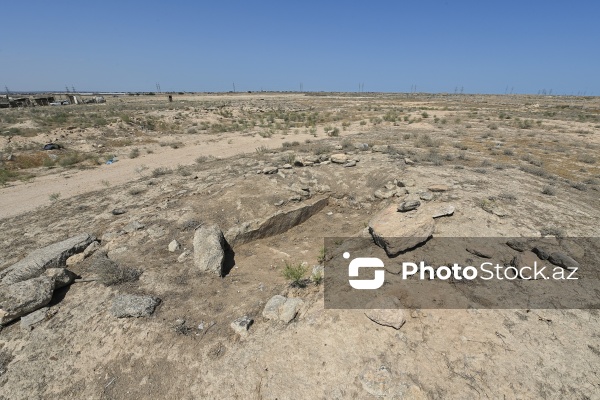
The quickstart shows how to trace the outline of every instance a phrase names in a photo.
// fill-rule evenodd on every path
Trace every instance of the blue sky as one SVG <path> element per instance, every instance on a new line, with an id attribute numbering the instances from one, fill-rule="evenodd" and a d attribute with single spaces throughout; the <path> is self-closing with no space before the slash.
<path id="1" fill-rule="evenodd" d="M 507 89 L 516 93 L 536 93 L 542 89 L 558 94 L 600 94 L 600 1 L 477 0 L 347 1 L 151 1 L 103 1 L 29 0 L 25 1 L 3 1 L 0 7 L 3 34 L 0 43 L 0 85 L 13 90 L 64 90 L 65 85 L 81 90 L 116 91 L 155 91 L 157 81 L 163 91 L 230 91 L 235 81 L 236 91 L 259 90 L 299 90 L 301 82 L 305 91 L 357 91 L 361 82 L 365 91 L 408 92 L 414 84 L 419 92 L 451 92 L 462 87 L 465 93 L 504 93 Z"/>

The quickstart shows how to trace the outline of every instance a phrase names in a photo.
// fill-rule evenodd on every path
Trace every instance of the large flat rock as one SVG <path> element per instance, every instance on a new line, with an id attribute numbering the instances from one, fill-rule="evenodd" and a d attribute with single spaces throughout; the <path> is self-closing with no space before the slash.
<path id="1" fill-rule="evenodd" d="M 247 243 L 256 240 L 280 234 L 304 222 L 327 206 L 328 202 L 328 198 L 322 198 L 311 202 L 306 202 L 289 210 L 278 212 L 265 219 L 253 220 L 229 229 L 225 235 L 227 242 L 232 246 Z"/>
<path id="2" fill-rule="evenodd" d="M 369 232 L 372 236 L 376 244 L 384 249 L 389 257 L 393 257 L 426 241 L 433 234 L 435 226 L 435 222 L 430 213 L 405 213 L 397 212 L 397 204 L 391 204 L 373 217 L 369 223 Z"/>
<path id="3" fill-rule="evenodd" d="M 93 236 L 86 233 L 81 234 L 36 250 L 32 252 L 26 257 L 13 265 L 0 272 L 0 278 L 3 285 L 9 285 L 40 276 L 46 269 L 53 268 L 64 267 L 68 258 L 76 253 L 83 252 L 87 247 L 91 243 L 96 239 Z"/>

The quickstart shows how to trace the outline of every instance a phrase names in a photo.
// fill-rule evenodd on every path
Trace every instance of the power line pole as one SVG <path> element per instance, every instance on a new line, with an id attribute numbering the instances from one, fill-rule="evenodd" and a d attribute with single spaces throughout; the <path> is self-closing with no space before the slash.
<path id="1" fill-rule="evenodd" d="M 10 92 L 8 87 L 6 86 L 5 85 L 5 90 L 7 94 L 7 96 L 10 95 Z"/>
<path id="2" fill-rule="evenodd" d="M 73 85 L 71 88 L 73 93 L 77 92 L 76 91 Z"/>
<path id="3" fill-rule="evenodd" d="M 233 82 L 233 91 L 235 94 L 236 91 L 235 82 Z"/>
<path id="4" fill-rule="evenodd" d="M 65 86 L 66 92 L 66 93 L 70 93 L 69 90 L 68 86 Z"/>

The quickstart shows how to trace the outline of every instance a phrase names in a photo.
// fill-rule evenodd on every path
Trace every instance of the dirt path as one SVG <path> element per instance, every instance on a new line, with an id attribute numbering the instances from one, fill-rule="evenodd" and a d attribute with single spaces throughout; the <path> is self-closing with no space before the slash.
<path id="1" fill-rule="evenodd" d="M 12 186 L 0 188 L 0 219 L 12 217 L 52 203 L 50 196 L 55 193 L 59 193 L 62 199 L 101 189 L 109 190 L 111 186 L 120 185 L 139 178 L 139 169 L 144 166 L 151 170 L 160 167 L 167 167 L 172 168 L 178 165 L 192 165 L 198 156 L 212 156 L 225 158 L 244 153 L 253 152 L 257 148 L 262 146 L 273 148 L 281 147 L 284 141 L 298 141 L 303 142 L 307 139 L 315 139 L 309 134 L 299 134 L 291 136 L 274 137 L 267 139 L 260 137 L 241 136 L 233 134 L 221 136 L 218 141 L 214 141 L 214 136 L 207 136 L 202 144 L 188 145 L 174 150 L 168 147 L 157 147 L 153 154 L 145 154 L 135 159 L 121 159 L 112 165 L 102 165 L 97 168 L 89 170 L 67 170 L 58 174 L 52 174 L 35 178 L 32 182 L 16 183 Z M 194 137 L 196 143 L 198 137 Z"/>

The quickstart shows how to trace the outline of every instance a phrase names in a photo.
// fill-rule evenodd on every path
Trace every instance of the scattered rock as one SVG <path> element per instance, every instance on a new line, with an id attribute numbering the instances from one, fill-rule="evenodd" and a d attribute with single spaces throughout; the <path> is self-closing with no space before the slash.
<path id="1" fill-rule="evenodd" d="M 298 298 L 289 298 L 279 295 L 275 295 L 268 301 L 263 310 L 262 314 L 264 318 L 271 320 L 278 320 L 287 324 L 293 320 L 296 316 L 298 311 L 304 302 Z"/>
<path id="2" fill-rule="evenodd" d="M 400 329 L 405 322 L 404 314 L 399 300 L 394 297 L 388 296 L 386 297 L 378 298 L 367 304 L 367 308 L 370 308 L 364 313 L 368 318 L 374 322 L 381 325 L 392 327 L 397 330 Z"/>
<path id="3" fill-rule="evenodd" d="M 53 279 L 47 276 L 39 276 L 39 277 L 17 282 L 0 288 L 0 324 L 4 325 L 9 322 L 20 317 L 28 314 L 48 304 L 52 298 L 54 287 L 54 283 Z"/>
<path id="4" fill-rule="evenodd" d="M 436 184 L 428 187 L 428 190 L 432 192 L 444 192 L 449 190 L 449 188 L 447 185 L 441 184 Z"/>
<path id="5" fill-rule="evenodd" d="M 427 191 L 425 192 L 424 192 L 419 195 L 420 199 L 426 201 L 430 201 L 432 200 L 434 196 L 432 192 Z"/>
<path id="6" fill-rule="evenodd" d="M 181 249 L 181 245 L 177 240 L 173 240 L 169 243 L 168 248 L 168 249 L 170 252 L 174 252 L 180 249 Z"/>
<path id="7" fill-rule="evenodd" d="M 29 314 L 22 317 L 20 321 L 20 325 L 21 329 L 28 331 L 33 329 L 34 325 L 40 323 L 46 319 L 49 308 L 47 307 L 43 307 Z"/>
<path id="8" fill-rule="evenodd" d="M 387 145 L 374 145 L 372 148 L 373 151 L 376 152 L 387 152 L 389 148 L 389 146 Z"/>
<path id="9" fill-rule="evenodd" d="M 470 246 L 466 248 L 466 251 L 472 254 L 482 258 L 486 258 L 488 259 L 492 258 L 494 254 L 494 250 L 490 248 L 480 247 L 474 247 Z"/>
<path id="10" fill-rule="evenodd" d="M 374 193 L 374 197 L 378 199 L 387 199 L 393 197 L 396 193 L 396 191 L 394 190 L 386 191 L 379 189 Z"/>
<path id="11" fill-rule="evenodd" d="M 410 187 L 415 186 L 415 181 L 412 179 L 403 179 L 401 180 L 397 180 L 397 183 L 396 183 L 398 187 Z"/>
<path id="12" fill-rule="evenodd" d="M 48 268 L 44 273 L 44 275 L 49 277 L 53 280 L 54 284 L 53 285 L 53 289 L 57 289 L 68 285 L 72 283 L 77 277 L 77 275 L 65 268 Z"/>
<path id="13" fill-rule="evenodd" d="M 85 259 L 85 254 L 83 253 L 79 253 L 69 257 L 66 261 L 66 266 L 72 266 L 77 264 L 81 262 Z"/>
<path id="14" fill-rule="evenodd" d="M 416 209 L 421 205 L 420 201 L 416 200 L 408 200 L 410 201 L 405 201 L 400 204 L 397 208 L 397 211 L 402 212 L 406 212 L 411 211 Z"/>
<path id="15" fill-rule="evenodd" d="M 145 225 L 141 223 L 138 221 L 133 221 L 125 226 L 123 229 L 126 233 L 132 233 L 138 230 L 145 228 Z"/>
<path id="16" fill-rule="evenodd" d="M 100 248 L 100 245 L 98 241 L 94 241 L 88 245 L 85 249 L 83 253 L 85 259 L 91 255 Z"/>
<path id="17" fill-rule="evenodd" d="M 356 143 L 355 145 L 354 143 L 354 148 L 357 150 L 361 151 L 365 151 L 369 149 L 369 145 L 366 143 Z"/>
<path id="18" fill-rule="evenodd" d="M 510 239 L 506 242 L 507 246 L 508 246 L 514 250 L 521 252 L 525 251 L 529 248 L 526 242 L 515 239 Z"/>
<path id="19" fill-rule="evenodd" d="M 236 333 L 241 336 L 246 336 L 248 333 L 249 327 L 253 324 L 253 320 L 247 316 L 243 316 L 233 321 L 230 325 L 231 327 L 235 332 Z"/>
<path id="20" fill-rule="evenodd" d="M 409 158 L 404 158 L 404 161 L 406 165 L 414 165 L 414 161 L 413 161 Z"/>
<path id="21" fill-rule="evenodd" d="M 2 280 L 2 284 L 8 285 L 40 276 L 46 268 L 60 267 L 65 265 L 67 259 L 74 254 L 82 252 L 96 238 L 86 233 L 68 239 L 31 252 L 27 257 L 0 272 L 0 277 Z"/>
<path id="22" fill-rule="evenodd" d="M 126 213 L 126 210 L 121 208 L 116 208 L 112 210 L 111 213 L 116 216 L 118 215 L 122 215 L 122 214 Z"/>
<path id="23" fill-rule="evenodd" d="M 435 226 L 435 221 L 431 216 L 424 214 L 409 215 L 397 212 L 397 206 L 392 204 L 379 212 L 370 220 L 368 225 L 370 233 L 376 244 L 384 249 L 389 257 L 394 257 L 404 251 L 412 248 L 426 241 L 432 236 Z"/>
<path id="24" fill-rule="evenodd" d="M 351 160 L 347 161 L 343 166 L 346 167 L 352 167 L 356 166 L 357 163 L 356 160 Z"/>
<path id="25" fill-rule="evenodd" d="M 432 215 L 433 218 L 438 218 L 446 216 L 450 216 L 454 214 L 455 208 L 453 205 L 444 205 L 435 210 L 434 211 Z"/>
<path id="26" fill-rule="evenodd" d="M 191 254 L 192 253 L 188 250 L 186 250 L 180 254 L 177 259 L 178 262 L 183 262 L 188 259 Z"/>
<path id="27" fill-rule="evenodd" d="M 231 228 L 227 232 L 225 236 L 228 243 L 232 246 L 247 243 L 251 241 L 280 234 L 304 222 L 327 206 L 329 198 L 325 197 L 308 203 L 308 201 L 301 205 L 286 211 L 282 210 L 263 220 L 253 220 Z"/>
<path id="28" fill-rule="evenodd" d="M 332 163 L 341 164 L 345 164 L 348 160 L 346 154 L 338 153 L 339 154 L 335 154 L 331 155 L 330 159 Z"/>
<path id="29" fill-rule="evenodd" d="M 544 247 L 537 245 L 539 246 L 534 246 L 532 250 L 541 260 L 547 260 L 550 256 L 550 251 Z"/>
<path id="30" fill-rule="evenodd" d="M 293 168 L 291 164 L 287 164 L 287 163 L 283 165 L 282 168 L 283 169 L 291 169 Z"/>
<path id="31" fill-rule="evenodd" d="M 548 258 L 548 261 L 553 264 L 568 270 L 572 271 L 580 268 L 580 264 L 568 255 L 560 252 L 552 252 Z"/>
<path id="32" fill-rule="evenodd" d="M 285 296 L 279 295 L 275 295 L 267 302 L 263 310 L 262 315 L 265 319 L 274 320 L 278 319 L 279 315 L 279 311 L 280 307 L 284 304 L 287 299 Z"/>
<path id="33" fill-rule="evenodd" d="M 342 150 L 343 148 L 343 146 L 341 145 L 335 145 L 334 148 L 336 150 Z"/>
<path id="34" fill-rule="evenodd" d="M 195 232 L 193 241 L 194 251 L 194 261 L 196 268 L 202 271 L 211 271 L 223 277 L 223 269 L 225 250 L 225 239 L 223 233 L 217 225 L 201 225 Z"/>
<path id="35" fill-rule="evenodd" d="M 111 309 L 111 314 L 117 318 L 132 317 L 148 317 L 154 313 L 155 309 L 159 304 L 161 300 L 159 298 L 152 296 L 121 294 L 114 298 Z"/>
<path id="36" fill-rule="evenodd" d="M 270 167 L 265 167 L 262 171 L 263 174 L 274 174 L 278 172 L 278 168 L 273 166 L 268 166 Z"/>

